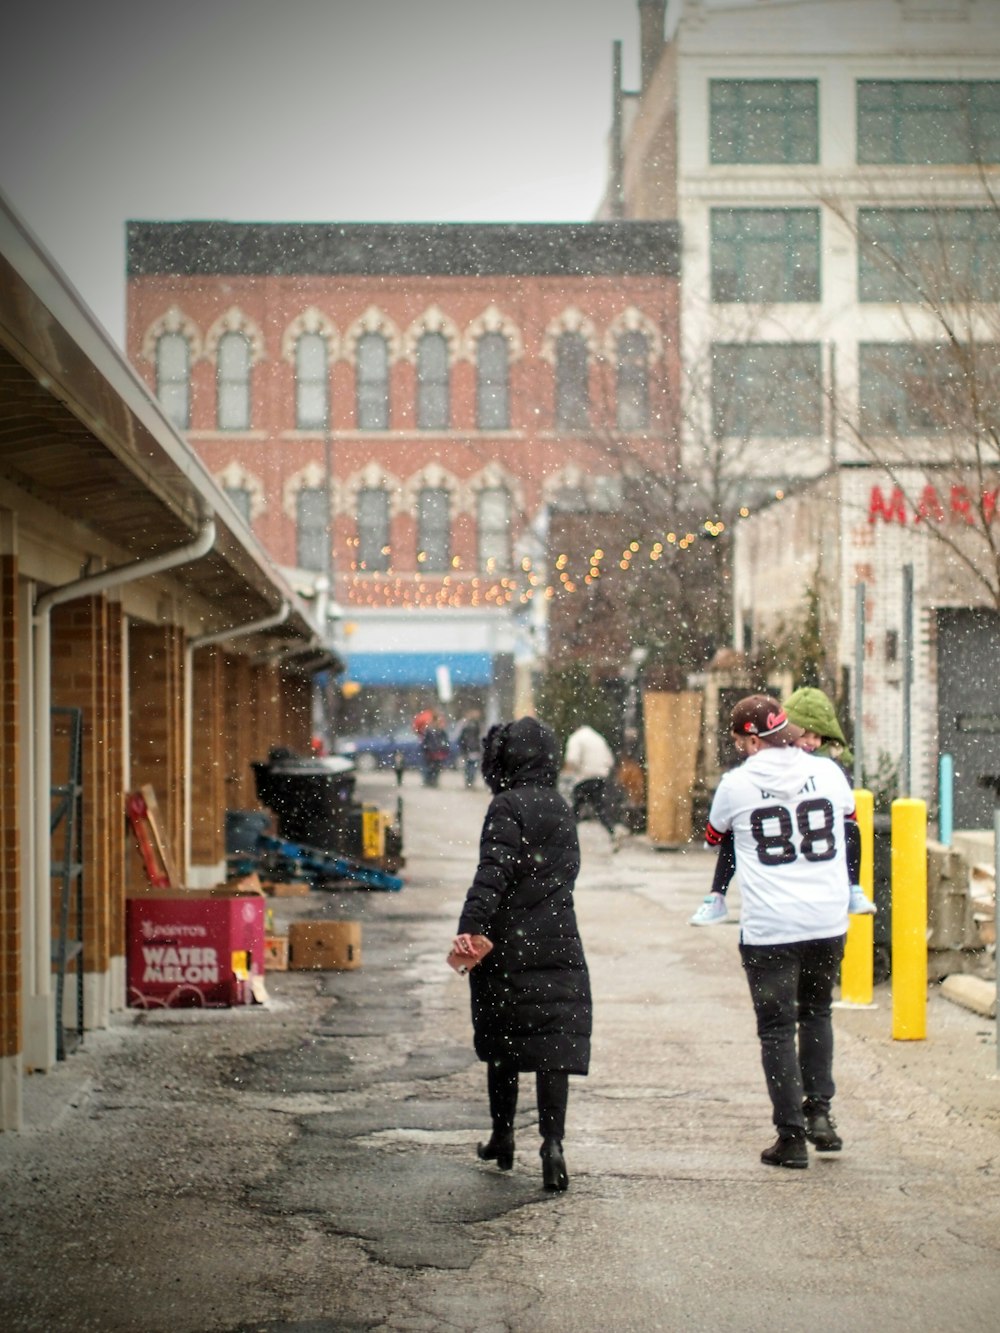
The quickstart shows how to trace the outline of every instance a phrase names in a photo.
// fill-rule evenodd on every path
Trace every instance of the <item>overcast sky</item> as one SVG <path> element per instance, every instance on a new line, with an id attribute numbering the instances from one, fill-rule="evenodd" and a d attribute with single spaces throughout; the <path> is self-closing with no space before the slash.
<path id="1" fill-rule="evenodd" d="M 0 60 L 0 188 L 119 344 L 124 326 L 124 224 L 127 219 L 193 219 L 344 221 L 554 221 L 591 219 L 602 195 L 611 112 L 612 41 L 622 39 L 626 88 L 638 82 L 638 14 L 636 0 L 279 0 L 53 0 L 20 7 L 5 20 Z"/>

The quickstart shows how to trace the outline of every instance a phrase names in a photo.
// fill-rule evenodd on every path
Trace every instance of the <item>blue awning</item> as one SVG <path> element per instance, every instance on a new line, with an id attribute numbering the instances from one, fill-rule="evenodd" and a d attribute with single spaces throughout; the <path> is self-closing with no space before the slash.
<path id="1" fill-rule="evenodd" d="M 435 686 L 438 668 L 445 665 L 448 669 L 453 687 L 490 685 L 493 675 L 491 654 L 483 652 L 455 652 L 449 653 L 417 652 L 347 653 L 346 679 L 362 685 L 401 686 Z"/>

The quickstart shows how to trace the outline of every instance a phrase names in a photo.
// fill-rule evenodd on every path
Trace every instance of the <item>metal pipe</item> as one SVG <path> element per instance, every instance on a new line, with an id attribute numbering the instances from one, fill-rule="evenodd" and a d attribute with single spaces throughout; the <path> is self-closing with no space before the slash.
<path id="1" fill-rule="evenodd" d="M 902 615 L 903 622 L 902 722 L 903 726 L 900 783 L 900 795 L 906 797 L 911 796 L 912 776 L 912 746 L 911 729 L 912 707 L 912 687 L 914 668 L 914 629 L 913 622 L 914 566 L 906 563 L 903 567 Z"/>
<path id="2" fill-rule="evenodd" d="M 864 717 L 863 713 L 866 622 L 866 584 L 862 581 L 855 585 L 855 646 L 854 693 L 854 784 L 856 788 L 865 788 L 864 758 Z"/>
<path id="3" fill-rule="evenodd" d="M 35 854 L 33 975 L 27 978 L 31 996 L 43 999 L 51 995 L 51 856 L 50 841 L 51 807 L 51 611 L 55 606 L 161 573 L 204 557 L 213 547 L 216 534 L 214 517 L 204 518 L 196 538 L 173 550 L 135 561 L 51 589 L 36 598 L 33 619 L 34 667 L 35 807 Z M 46 1068 L 50 1062 L 47 1058 L 38 1063 Z"/>

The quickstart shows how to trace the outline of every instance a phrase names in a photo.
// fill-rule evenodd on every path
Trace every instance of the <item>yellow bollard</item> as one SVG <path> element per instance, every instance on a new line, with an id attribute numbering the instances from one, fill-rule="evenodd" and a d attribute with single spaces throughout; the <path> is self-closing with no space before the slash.
<path id="1" fill-rule="evenodd" d="M 892 904 L 892 998 L 893 1004 L 892 1037 L 898 1040 L 923 1040 L 926 1036 L 927 968 L 927 809 L 924 800 L 905 798 L 893 801 L 891 820 Z"/>
<path id="2" fill-rule="evenodd" d="M 869 915 L 854 915 L 849 918 L 847 937 L 841 971 L 841 998 L 843 1003 L 855 1005 L 871 1005 L 873 1001 L 873 977 L 874 917 Z M 861 833 L 861 852 L 860 883 L 869 899 L 873 899 L 874 841 L 873 822 L 874 800 L 872 792 L 859 788 L 854 792 L 858 825 Z"/>

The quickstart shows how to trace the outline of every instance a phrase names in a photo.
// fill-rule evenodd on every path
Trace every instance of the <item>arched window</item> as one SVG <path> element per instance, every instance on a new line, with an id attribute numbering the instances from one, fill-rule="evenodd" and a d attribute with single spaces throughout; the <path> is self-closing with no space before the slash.
<path id="1" fill-rule="evenodd" d="M 251 419 L 250 404 L 250 343 L 244 334 L 237 332 L 228 332 L 219 339 L 217 353 L 217 425 L 220 430 L 244 430 L 249 428 Z"/>
<path id="2" fill-rule="evenodd" d="M 247 526 L 251 526 L 251 491 L 245 487 L 235 487 L 225 486 L 224 492 L 229 500 L 240 514 Z"/>
<path id="3" fill-rule="evenodd" d="M 325 487 L 303 487 L 296 495 L 296 534 L 297 566 L 301 569 L 324 573 L 327 568 L 328 534 L 328 517 L 327 494 Z"/>
<path id="4" fill-rule="evenodd" d="M 300 335 L 296 343 L 295 357 L 296 407 L 296 428 L 302 430 L 323 430 L 327 428 L 329 408 L 327 343 L 322 333 L 308 332 Z"/>
<path id="5" fill-rule="evenodd" d="M 555 409 L 556 428 L 560 430 L 586 429 L 589 425 L 590 413 L 588 375 L 588 356 L 586 342 L 582 335 L 576 332 L 566 331 L 560 335 L 556 346 L 555 389 L 556 396 Z"/>
<path id="6" fill-rule="evenodd" d="M 477 345 L 477 425 L 479 429 L 507 429 L 509 425 L 509 351 L 506 336 L 497 332 L 488 332 L 481 336 Z"/>
<path id="7" fill-rule="evenodd" d="M 181 332 L 162 333 L 156 343 L 156 375 L 157 397 L 169 420 L 179 429 L 187 429 L 190 424 L 190 347 L 187 339 Z"/>
<path id="8" fill-rule="evenodd" d="M 426 332 L 420 338 L 417 351 L 417 428 L 426 430 L 447 429 L 450 421 L 448 344 L 443 334 L 434 332 Z"/>
<path id="9" fill-rule="evenodd" d="M 357 533 L 358 537 L 357 560 L 359 569 L 368 572 L 383 572 L 389 570 L 391 561 L 390 538 L 390 511 L 388 491 L 381 487 L 370 487 L 359 490 L 357 505 Z"/>
<path id="10" fill-rule="evenodd" d="M 618 338 L 617 393 L 617 423 L 620 431 L 644 430 L 649 425 L 648 346 L 646 335 L 634 330 L 622 333 Z"/>
<path id="11" fill-rule="evenodd" d="M 356 388 L 357 402 L 357 427 L 362 430 L 387 430 L 389 425 L 389 368 L 387 341 L 381 333 L 365 333 L 357 342 L 356 358 L 357 364 Z"/>
<path id="12" fill-rule="evenodd" d="M 503 487 L 487 487 L 480 491 L 477 498 L 477 561 L 479 572 L 502 575 L 509 572 L 511 565 L 510 512 L 511 508 L 509 491 Z"/>
<path id="13" fill-rule="evenodd" d="M 450 567 L 450 494 L 444 487 L 424 487 L 418 494 L 417 511 L 417 534 L 418 568 L 423 571 L 443 571 Z"/>

